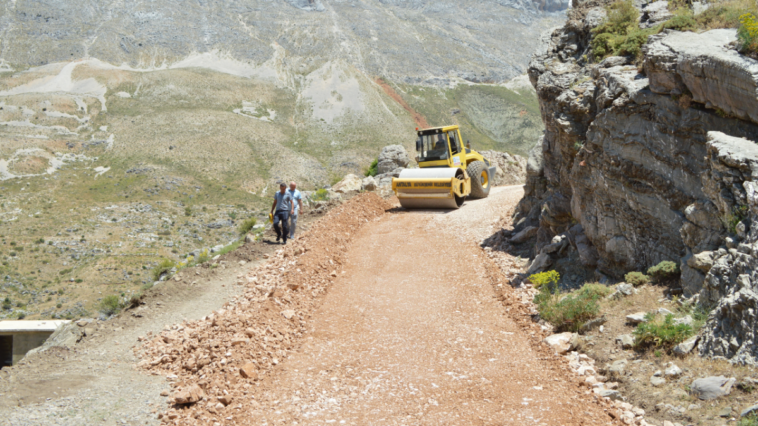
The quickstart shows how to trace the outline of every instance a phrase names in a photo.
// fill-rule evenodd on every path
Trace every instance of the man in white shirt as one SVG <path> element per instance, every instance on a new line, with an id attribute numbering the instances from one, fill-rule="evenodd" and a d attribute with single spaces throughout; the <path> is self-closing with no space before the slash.
<path id="1" fill-rule="evenodd" d="M 302 197 L 300 191 L 296 189 L 296 183 L 293 181 L 289 183 L 289 188 L 287 191 L 292 198 L 292 202 L 294 206 L 294 213 L 290 215 L 290 223 L 289 230 L 290 234 L 289 238 L 293 240 L 294 236 L 299 213 L 303 208 L 302 201 Z"/>

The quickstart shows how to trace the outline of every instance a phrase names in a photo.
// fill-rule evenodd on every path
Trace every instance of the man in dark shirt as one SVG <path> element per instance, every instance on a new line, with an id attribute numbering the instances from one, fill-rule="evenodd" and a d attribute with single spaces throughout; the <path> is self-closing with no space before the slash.
<path id="1" fill-rule="evenodd" d="M 271 212 L 273 215 L 273 226 L 277 236 L 277 242 L 283 239 L 283 244 L 286 244 L 289 235 L 288 222 L 289 215 L 294 213 L 294 206 L 291 194 L 286 191 L 286 186 L 284 183 L 280 183 L 280 190 L 274 196 L 274 201 L 272 205 Z M 279 225 L 281 221 L 281 230 Z"/>

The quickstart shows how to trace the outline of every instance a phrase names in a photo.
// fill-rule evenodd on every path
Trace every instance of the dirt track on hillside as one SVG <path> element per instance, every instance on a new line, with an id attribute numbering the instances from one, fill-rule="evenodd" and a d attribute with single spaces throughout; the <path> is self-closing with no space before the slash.
<path id="1" fill-rule="evenodd" d="M 569 371 L 564 362 L 542 345 L 540 331 L 503 281 L 503 276 L 476 243 L 500 218 L 489 213 L 499 202 L 505 209 L 520 197 L 521 187 L 500 188 L 489 199 L 470 202 L 457 212 L 407 212 L 396 208 L 377 215 L 378 199 L 374 194 L 362 195 L 329 213 L 327 222 L 314 226 L 314 231 L 247 276 L 249 290 L 217 313 L 202 320 L 178 324 L 146 344 L 141 367 L 173 376 L 174 396 L 180 403 L 199 397 L 201 401 L 177 405 L 161 416 L 165 424 L 398 424 L 432 424 L 595 425 L 612 423 L 607 404 L 589 393 Z M 296 276 L 278 273 L 287 268 Z M 465 227 L 482 228 L 477 233 Z"/>

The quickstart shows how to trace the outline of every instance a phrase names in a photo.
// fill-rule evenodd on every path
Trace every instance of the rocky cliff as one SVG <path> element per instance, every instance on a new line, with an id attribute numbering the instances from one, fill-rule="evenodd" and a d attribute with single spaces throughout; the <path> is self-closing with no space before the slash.
<path id="1" fill-rule="evenodd" d="M 751 226 L 758 214 L 758 95 L 758 62 L 735 51 L 736 30 L 713 30 L 699 34 L 666 30 L 650 37 L 642 48 L 643 56 L 635 65 L 629 57 L 609 57 L 598 63 L 589 62 L 591 29 L 601 23 L 605 13 L 601 2 L 587 2 L 570 11 L 567 24 L 544 35 L 542 46 L 529 65 L 529 76 L 538 94 L 546 133 L 530 154 L 526 192 L 517 212 L 516 240 L 525 241 L 528 235 L 536 236 L 534 271 L 549 266 L 571 251 L 550 251 L 557 241 L 567 238 L 584 267 L 595 272 L 596 279 L 621 278 L 625 272 L 646 269 L 666 259 L 681 265 L 681 291 L 686 298 L 699 298 L 699 302 L 713 308 L 699 347 L 701 355 L 728 358 L 734 362 L 751 363 L 758 361 L 758 347 L 754 346 L 758 307 L 758 228 Z"/>

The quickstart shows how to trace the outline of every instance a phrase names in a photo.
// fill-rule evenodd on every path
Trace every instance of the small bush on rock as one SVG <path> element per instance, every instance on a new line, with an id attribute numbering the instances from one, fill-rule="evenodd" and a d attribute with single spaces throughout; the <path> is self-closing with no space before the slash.
<path id="1" fill-rule="evenodd" d="M 654 314 L 648 313 L 646 316 L 646 322 L 639 324 L 634 331 L 635 341 L 635 345 L 639 348 L 643 348 L 651 346 L 663 348 L 669 350 L 694 334 L 692 327 L 687 324 L 675 324 L 672 313 L 667 315 L 662 319 L 658 318 Z"/>
<path id="2" fill-rule="evenodd" d="M 373 177 L 377 175 L 378 173 L 378 159 L 375 159 L 370 165 L 366 173 L 365 172 L 365 176 L 370 177 L 368 176 Z"/>
<path id="3" fill-rule="evenodd" d="M 541 318 L 553 325 L 558 332 L 565 331 L 577 332 L 588 321 L 598 317 L 600 310 L 598 302 L 606 292 L 599 287 L 606 287 L 599 284 L 586 284 L 582 288 L 566 295 L 562 295 L 549 285 L 541 286 L 539 295 L 535 296 L 534 302 L 537 306 Z"/>
<path id="4" fill-rule="evenodd" d="M 647 272 L 656 282 L 661 282 L 669 280 L 678 277 L 680 272 L 677 264 L 672 261 L 663 261 L 658 264 L 648 269 Z"/>
<path id="5" fill-rule="evenodd" d="M 110 295 L 103 298 L 100 303 L 99 308 L 99 312 L 107 316 L 110 316 L 116 313 L 121 309 L 121 305 L 118 296 L 114 295 Z"/>
<path id="6" fill-rule="evenodd" d="M 560 274 L 556 271 L 552 270 L 534 274 L 528 277 L 529 281 L 533 284 L 535 288 L 539 288 L 545 285 L 547 285 L 554 291 L 560 279 Z"/>
<path id="7" fill-rule="evenodd" d="M 651 281 L 648 276 L 640 272 L 635 271 L 633 272 L 626 273 L 624 278 L 627 283 L 631 284 L 636 287 L 647 284 Z"/>

